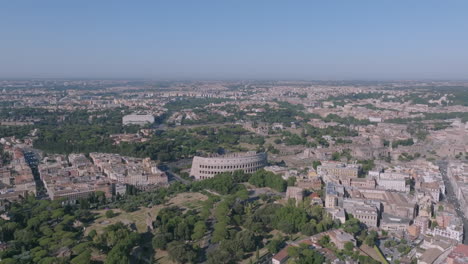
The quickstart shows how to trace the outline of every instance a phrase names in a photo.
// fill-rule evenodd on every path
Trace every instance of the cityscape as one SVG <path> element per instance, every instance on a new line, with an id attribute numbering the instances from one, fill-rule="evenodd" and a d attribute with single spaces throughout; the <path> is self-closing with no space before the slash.
<path id="1" fill-rule="evenodd" d="M 408 8 L 423 8 L 420 13 L 410 15 L 395 6 L 404 6 L 403 2 L 344 5 L 275 3 L 267 4 L 240 2 L 238 7 L 227 3 L 170 4 L 163 1 L 141 4 L 117 3 L 113 6 L 89 2 L 89 9 L 80 3 L 47 2 L 44 6 L 8 3 L 0 14 L 7 17 L 5 24 L 22 34 L 24 39 L 37 38 L 37 46 L 14 42 L 19 35 L 0 28 L 10 52 L 0 64 L 0 264 L 87 264 L 161 263 L 252 264 L 468 264 L 468 90 L 465 37 L 462 29 L 468 22 L 462 3 L 439 7 L 447 12 L 445 24 L 432 28 L 422 27 L 414 16 L 428 23 L 439 10 L 435 3 L 408 3 Z M 309 17 L 296 18 L 314 10 L 326 10 L 313 21 L 324 21 L 332 8 L 345 17 L 357 15 L 375 17 L 360 9 L 381 10 L 385 5 L 393 16 L 406 20 L 403 24 L 377 21 L 379 33 L 362 17 L 348 21 L 338 19 L 328 29 L 343 35 L 335 40 L 350 39 L 348 43 L 330 41 L 319 53 L 330 54 L 337 45 L 348 54 L 375 56 L 375 50 L 357 46 L 380 34 L 403 39 L 409 27 L 424 30 L 410 39 L 422 49 L 426 34 L 458 37 L 457 44 L 430 43 L 424 52 L 399 50 L 389 42 L 389 56 L 372 59 L 317 55 L 317 62 L 303 64 L 312 51 L 278 37 L 277 32 L 292 40 L 302 40 L 313 23 L 298 23 Z M 67 43 L 88 30 L 96 43 Z M 20 11 L 45 19 L 18 21 L 12 17 Z M 319 29 L 314 38 L 329 39 L 328 30 Z M 88 23 L 108 33 L 98 37 Z M 153 38 L 149 27 L 168 38 Z M 80 12 L 92 21 L 77 22 Z M 247 43 L 226 43 L 242 36 Z M 365 26 L 354 28 L 351 35 L 347 23 Z M 218 46 L 205 49 L 199 46 L 214 42 Z M 278 21 L 284 10 L 285 21 L 285 26 Z M 208 15 L 221 19 L 218 26 Z M 164 52 L 175 53 L 170 61 Z M 41 48 L 48 59 L 41 61 Z M 58 50 L 54 41 L 63 40 Z M 62 53 L 65 47 L 76 51 Z M 162 60 L 153 63 L 154 55 Z"/>
<path id="2" fill-rule="evenodd" d="M 66 258 L 74 257 L 74 248 L 84 243 L 91 248 L 76 255 L 98 261 L 107 255 L 96 246 L 112 225 L 140 235 L 125 253 L 129 259 L 157 259 L 161 262 L 197 262 L 203 253 L 208 263 L 252 262 L 265 263 L 284 263 L 297 257 L 293 250 L 313 250 L 315 258 L 328 263 L 397 263 L 441 263 L 465 258 L 466 224 L 468 185 L 468 82 L 316 82 L 208 81 L 160 83 L 151 81 L 73 80 L 2 81 L 1 142 L 2 150 L 1 195 L 4 224 L 18 216 L 12 210 L 24 207 L 22 200 L 27 199 L 29 206 L 41 206 L 46 200 L 56 206 L 73 206 L 81 209 L 74 213 L 54 212 L 74 219 L 69 226 L 81 225 L 73 234 L 81 238 L 69 245 Z M 2 245 L 8 253 L 15 246 L 6 240 Z M 240 243 L 235 255 L 229 243 Z M 25 228 L 29 226 L 38 216 L 31 215 Z"/>

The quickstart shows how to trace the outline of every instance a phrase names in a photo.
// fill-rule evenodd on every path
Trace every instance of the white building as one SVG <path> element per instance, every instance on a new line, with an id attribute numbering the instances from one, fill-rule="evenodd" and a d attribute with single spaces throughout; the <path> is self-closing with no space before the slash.
<path id="1" fill-rule="evenodd" d="M 428 231 L 428 233 L 432 234 L 434 236 L 438 235 L 443 237 L 452 239 L 457 241 L 460 243 L 464 242 L 463 241 L 463 230 L 462 226 L 459 226 L 451 225 L 446 228 L 440 227 L 435 227 L 432 231 Z"/>
<path id="2" fill-rule="evenodd" d="M 368 116 L 368 120 L 371 122 L 379 123 L 382 122 L 382 118 L 378 117 L 374 117 L 370 116 L 369 118 Z"/>
<path id="3" fill-rule="evenodd" d="M 409 192 L 410 190 L 410 186 L 406 184 L 406 180 L 410 176 L 406 174 L 396 173 L 379 173 L 377 177 L 376 178 L 377 184 L 379 189 L 389 190 L 393 190 L 403 192 Z"/>
<path id="4" fill-rule="evenodd" d="M 143 114 L 134 114 L 136 113 L 124 116 L 123 115 L 122 121 L 123 125 L 133 125 L 131 124 L 138 125 L 142 125 L 151 124 L 155 122 L 155 119 L 153 115 Z"/>

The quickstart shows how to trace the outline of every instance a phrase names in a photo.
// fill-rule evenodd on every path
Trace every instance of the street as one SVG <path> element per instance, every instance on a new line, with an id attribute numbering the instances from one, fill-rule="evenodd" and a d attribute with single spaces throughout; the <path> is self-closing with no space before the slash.
<path id="1" fill-rule="evenodd" d="M 463 225 L 463 229 L 464 233 L 463 244 L 467 244 L 468 242 L 468 231 L 467 233 L 468 222 L 466 218 L 465 217 L 464 213 L 461 209 L 458 201 L 456 197 L 455 193 L 449 180 L 447 174 L 447 170 L 448 162 L 446 161 L 438 161 L 437 164 L 439 166 L 441 174 L 442 174 L 444 183 L 446 188 L 446 192 L 445 197 L 449 203 L 454 204 L 457 214 L 461 219 L 462 217 Z"/>
<path id="2" fill-rule="evenodd" d="M 49 197 L 47 194 L 43 181 L 40 178 L 38 167 L 39 162 L 40 158 L 40 154 L 32 150 L 28 149 L 24 150 L 24 155 L 25 159 L 33 174 L 36 185 L 36 198 L 39 199 L 48 199 Z"/>

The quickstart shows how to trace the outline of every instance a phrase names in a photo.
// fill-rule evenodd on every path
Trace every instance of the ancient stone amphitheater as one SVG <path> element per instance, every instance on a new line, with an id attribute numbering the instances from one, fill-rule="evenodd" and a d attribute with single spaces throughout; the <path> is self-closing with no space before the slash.
<path id="1" fill-rule="evenodd" d="M 238 170 L 242 170 L 246 173 L 252 173 L 267 165 L 267 154 L 263 152 L 259 153 L 251 151 L 253 152 L 237 153 L 232 153 L 224 155 L 214 155 L 207 157 L 195 156 L 193 159 L 190 175 L 194 177 L 197 180 L 212 178 L 217 174 L 224 172 L 232 172 Z"/>

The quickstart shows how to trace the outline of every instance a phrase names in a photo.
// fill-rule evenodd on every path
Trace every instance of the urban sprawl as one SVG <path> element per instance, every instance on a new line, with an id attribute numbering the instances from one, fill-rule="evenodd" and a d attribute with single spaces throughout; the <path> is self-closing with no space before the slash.
<path id="1" fill-rule="evenodd" d="M 468 262 L 468 235 L 465 231 L 468 214 L 468 83 L 408 81 L 395 82 L 295 81 L 185 81 L 95 80 L 0 80 L 0 263 L 114 263 L 310 263 L 442 263 L 459 264 Z"/>

